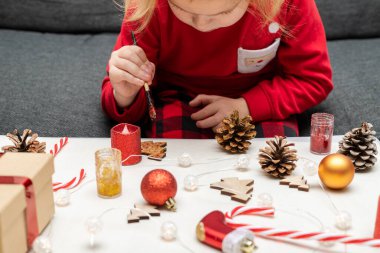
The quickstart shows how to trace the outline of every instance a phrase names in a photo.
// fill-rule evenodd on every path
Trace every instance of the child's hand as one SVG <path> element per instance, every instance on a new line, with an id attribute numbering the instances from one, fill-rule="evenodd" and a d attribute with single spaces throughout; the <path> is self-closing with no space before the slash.
<path id="1" fill-rule="evenodd" d="M 196 97 L 188 104 L 193 107 L 204 106 L 197 112 L 192 114 L 191 117 L 193 120 L 198 121 L 196 123 L 197 127 L 202 128 L 211 128 L 215 131 L 219 124 L 221 123 L 225 116 L 227 116 L 233 112 L 234 110 L 238 110 L 240 117 L 244 117 L 249 115 L 249 111 L 248 106 L 244 98 L 238 98 L 236 99 L 219 96 L 213 95 L 206 95 L 202 94 Z"/>
<path id="2" fill-rule="evenodd" d="M 115 99 L 119 107 L 123 108 L 131 104 L 138 92 L 145 82 L 151 85 L 155 71 L 155 65 L 148 60 L 144 51 L 140 47 L 132 45 L 134 46 L 125 46 L 113 52 L 109 61 L 109 75 L 112 86 L 113 86 Z"/>

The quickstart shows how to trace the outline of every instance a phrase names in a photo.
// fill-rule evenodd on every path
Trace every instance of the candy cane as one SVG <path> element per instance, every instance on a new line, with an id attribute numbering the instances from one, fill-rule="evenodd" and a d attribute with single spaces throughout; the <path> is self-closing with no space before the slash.
<path id="1" fill-rule="evenodd" d="M 233 220 L 233 218 L 239 215 L 258 215 L 270 217 L 274 217 L 274 208 L 256 208 L 240 206 L 234 209 L 230 212 L 225 213 L 225 221 L 227 225 L 233 228 L 244 228 L 250 230 L 255 233 L 260 235 L 272 237 L 278 237 L 290 239 L 302 239 L 313 240 L 321 242 L 337 242 L 345 244 L 351 244 L 368 246 L 373 247 L 380 247 L 380 239 L 368 238 L 359 238 L 335 233 L 317 232 L 309 232 L 309 233 L 292 230 L 277 229 L 273 228 L 259 227 L 247 224 L 238 223 Z"/>
<path id="2" fill-rule="evenodd" d="M 51 154 L 55 157 L 62 149 L 68 142 L 68 137 L 65 137 L 60 139 L 59 146 L 57 145 L 59 144 L 55 144 L 54 147 L 55 148 L 50 150 L 50 154 Z"/>
<path id="3" fill-rule="evenodd" d="M 76 187 L 83 181 L 86 176 L 85 170 L 82 168 L 80 172 L 80 173 L 79 177 L 75 177 L 68 182 L 66 183 L 62 183 L 56 182 L 58 183 L 53 183 L 53 191 L 55 192 L 61 189 L 65 189 L 69 190 L 74 188 Z"/>

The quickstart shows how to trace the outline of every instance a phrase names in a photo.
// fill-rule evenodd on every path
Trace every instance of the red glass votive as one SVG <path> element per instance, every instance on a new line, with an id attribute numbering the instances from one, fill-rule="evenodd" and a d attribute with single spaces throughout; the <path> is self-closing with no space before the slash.
<path id="1" fill-rule="evenodd" d="M 122 166 L 128 165 L 132 165 L 137 163 L 141 161 L 141 131 L 139 127 L 134 125 L 125 123 L 122 123 L 115 126 L 111 129 L 111 148 L 115 148 L 120 150 L 122 154 Z"/>
<path id="2" fill-rule="evenodd" d="M 310 151 L 315 154 L 325 155 L 331 153 L 331 146 L 333 133 L 334 123 L 334 117 L 332 114 L 324 113 L 313 113 L 311 119 L 311 130 L 310 137 L 311 135 L 310 144 Z"/>

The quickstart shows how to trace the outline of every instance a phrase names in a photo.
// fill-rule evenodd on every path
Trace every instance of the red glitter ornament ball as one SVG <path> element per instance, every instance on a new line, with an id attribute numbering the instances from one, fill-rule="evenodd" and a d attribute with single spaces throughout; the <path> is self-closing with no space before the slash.
<path id="1" fill-rule="evenodd" d="M 177 191 L 177 184 L 176 180 L 173 175 L 169 172 L 163 169 L 154 169 L 145 175 L 141 183 L 141 192 L 145 200 L 150 204 L 160 206 L 164 205 L 167 201 L 175 196 Z"/>

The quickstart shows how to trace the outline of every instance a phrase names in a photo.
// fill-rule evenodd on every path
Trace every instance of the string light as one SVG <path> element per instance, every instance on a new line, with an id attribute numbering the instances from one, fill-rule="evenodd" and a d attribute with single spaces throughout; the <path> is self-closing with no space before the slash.
<path id="1" fill-rule="evenodd" d="M 86 230 L 90 237 L 90 246 L 93 247 L 95 243 L 95 235 L 102 231 L 103 225 L 103 224 L 100 217 L 89 217 L 85 222 L 85 226 Z"/>
<path id="2" fill-rule="evenodd" d="M 177 227 L 175 223 L 171 221 L 167 221 L 163 223 L 162 222 L 161 229 L 161 238 L 165 240 L 166 241 L 172 241 L 176 239 L 177 237 Z"/>
<path id="3" fill-rule="evenodd" d="M 61 189 L 57 191 L 54 196 L 55 198 L 55 204 L 59 207 L 64 207 L 69 205 L 70 203 L 70 199 L 71 195 L 69 190 L 65 189 Z"/>
<path id="4" fill-rule="evenodd" d="M 258 207 L 272 207 L 273 205 L 273 198 L 271 194 L 267 193 L 261 193 L 257 196 L 256 203 Z"/>
<path id="5" fill-rule="evenodd" d="M 50 240 L 47 236 L 38 236 L 34 241 L 32 247 L 34 253 L 50 253 L 52 252 L 52 248 Z"/>

